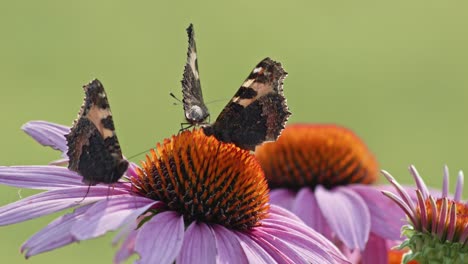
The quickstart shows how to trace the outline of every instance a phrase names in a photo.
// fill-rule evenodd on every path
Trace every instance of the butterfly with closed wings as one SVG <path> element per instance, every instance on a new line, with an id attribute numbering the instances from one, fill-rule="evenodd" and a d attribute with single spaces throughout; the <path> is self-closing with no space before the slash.
<path id="1" fill-rule="evenodd" d="M 123 157 L 119 142 L 116 135 L 109 103 L 103 85 L 96 79 L 83 87 L 85 92 L 85 96 L 83 104 L 77 118 L 74 123 L 69 134 L 65 136 L 67 141 L 69 162 L 68 168 L 79 173 L 83 178 L 83 182 L 90 185 L 95 185 L 99 183 L 111 184 L 117 182 L 127 170 L 129 163 Z"/>

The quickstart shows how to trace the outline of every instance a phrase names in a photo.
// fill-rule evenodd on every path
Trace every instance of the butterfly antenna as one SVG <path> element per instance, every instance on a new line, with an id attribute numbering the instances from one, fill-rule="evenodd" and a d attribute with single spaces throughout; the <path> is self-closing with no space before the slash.
<path id="1" fill-rule="evenodd" d="M 220 102 L 225 102 L 230 98 L 226 98 L 224 99 L 218 99 L 210 101 L 209 101 L 205 103 L 206 105 Z"/>
<path id="2" fill-rule="evenodd" d="M 169 93 L 171 97 L 172 97 L 177 101 L 182 104 L 183 104 L 182 100 L 181 100 L 175 96 L 171 91 L 170 93 Z M 175 105 L 177 105 L 177 103 L 172 103 Z"/>
<path id="3" fill-rule="evenodd" d="M 129 157 L 128 158 L 126 157 L 127 160 L 130 160 L 138 156 L 140 156 L 140 155 L 145 153 L 151 150 L 152 148 L 145 150 Z"/>
<path id="4" fill-rule="evenodd" d="M 84 201 L 87 197 L 89 193 L 90 189 L 92 185 L 90 184 L 89 183 L 85 196 L 80 200 L 81 201 L 75 202 L 79 204 Z"/>

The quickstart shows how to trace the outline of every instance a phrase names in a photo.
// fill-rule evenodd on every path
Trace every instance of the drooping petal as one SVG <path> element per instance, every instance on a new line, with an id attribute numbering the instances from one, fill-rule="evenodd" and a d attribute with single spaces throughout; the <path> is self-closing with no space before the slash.
<path id="1" fill-rule="evenodd" d="M 131 231 L 125 238 L 116 254 L 114 258 L 114 264 L 118 264 L 122 263 L 135 253 L 135 244 L 137 235 L 139 231 L 140 230 L 131 230 Z"/>
<path id="2" fill-rule="evenodd" d="M 109 231 L 115 230 L 124 225 L 129 223 L 129 221 L 136 221 L 136 218 L 157 202 L 148 198 L 135 196 L 133 197 L 116 197 L 118 198 L 111 197 L 107 199 L 99 201 L 93 205 L 81 219 L 72 227 L 71 232 L 78 240 L 85 240 L 103 235 Z"/>
<path id="3" fill-rule="evenodd" d="M 22 126 L 22 130 L 25 132 L 42 145 L 51 147 L 62 152 L 62 156 L 65 157 L 68 148 L 66 142 L 65 135 L 70 132 L 70 128 L 65 126 L 45 121 L 30 121 Z"/>
<path id="4" fill-rule="evenodd" d="M 297 215 L 286 209 L 280 206 L 273 204 L 271 204 L 269 210 L 270 213 L 273 218 L 277 217 L 277 216 L 283 219 L 284 219 L 284 217 L 300 222 L 303 222 Z M 267 220 L 270 218 L 266 219 Z"/>
<path id="5" fill-rule="evenodd" d="M 276 243 L 276 245 L 273 245 L 268 241 L 260 236 L 260 234 L 254 234 L 250 234 L 250 237 L 267 252 L 270 256 L 274 258 L 276 263 L 305 263 L 304 259 L 300 259 L 296 256 L 296 252 L 290 252 L 293 251 L 282 243 Z M 254 233 L 257 233 L 261 230 L 255 230 L 257 231 Z"/>
<path id="6" fill-rule="evenodd" d="M 157 214 L 140 228 L 137 235 L 135 245 L 135 251 L 141 256 L 137 263 L 143 264 L 150 263 L 162 263 L 160 264 L 169 263 L 167 264 L 173 263 L 180 251 L 184 240 L 184 223 L 183 218 L 184 217 L 175 212 L 170 211 L 166 212 L 162 212 Z"/>
<path id="7" fill-rule="evenodd" d="M 264 249 L 248 236 L 243 234 L 243 233 L 237 231 L 235 232 L 238 238 L 240 244 L 248 260 L 248 263 L 265 264 L 275 263 L 275 259 L 272 258 Z"/>
<path id="8" fill-rule="evenodd" d="M 284 231 L 284 234 L 287 234 L 294 233 L 306 236 L 307 237 L 307 241 L 321 248 L 326 250 L 328 254 L 334 258 L 336 262 L 341 263 L 347 263 L 346 257 L 342 254 L 334 244 L 320 234 L 314 230 L 304 225 L 304 223 L 298 219 L 294 217 L 287 217 L 293 215 L 293 214 L 286 210 L 277 206 L 271 205 L 270 208 L 270 218 L 262 220 L 262 227 L 268 228 L 272 228 L 278 230 Z M 278 235 L 283 234 L 282 232 L 274 232 Z"/>
<path id="9" fill-rule="evenodd" d="M 387 264 L 388 262 L 388 251 L 389 249 L 387 245 L 387 241 L 383 238 L 382 238 L 371 233 L 369 240 L 366 246 L 366 247 L 362 253 L 362 264 Z"/>
<path id="10" fill-rule="evenodd" d="M 26 258 L 67 245 L 77 241 L 70 232 L 70 228 L 76 221 L 82 217 L 91 206 L 92 205 L 86 205 L 76 209 L 73 213 L 66 214 L 58 218 L 52 222 L 40 231 L 31 237 L 23 244 L 21 248 L 21 252 L 26 252 Z"/>
<path id="11" fill-rule="evenodd" d="M 216 263 L 229 263 L 236 259 L 236 263 L 243 264 L 243 263 L 247 264 L 248 262 L 247 258 L 239 242 L 237 237 L 234 232 L 220 225 L 213 225 L 212 228 L 215 236 L 217 252 L 217 256 Z"/>
<path id="12" fill-rule="evenodd" d="M 314 194 L 308 187 L 305 187 L 300 190 L 297 195 L 295 200 L 291 211 L 299 217 L 303 221 L 309 226 L 313 229 L 317 231 L 326 237 L 331 238 L 332 234 L 329 226 L 321 211 Z"/>
<path id="13" fill-rule="evenodd" d="M 180 253 L 177 258 L 176 262 L 180 264 L 199 263 L 204 263 L 208 264 L 212 263 L 216 263 L 216 245 L 213 232 L 209 226 L 205 223 L 201 223 L 193 222 L 187 229 L 184 239 L 182 248 Z"/>
<path id="14" fill-rule="evenodd" d="M 0 184 L 3 184 L 16 187 L 23 188 L 46 190 L 65 189 L 78 186 L 84 186 L 82 182 L 82 176 L 63 167 L 51 166 L 13 166 L 9 167 L 5 166 L 0 166 Z"/>
<path id="15" fill-rule="evenodd" d="M 363 185 L 353 185 L 349 187 L 360 195 L 367 205 L 371 216 L 371 231 L 381 237 L 393 240 L 397 240 L 400 239 L 401 227 L 404 223 L 405 216 L 403 211 L 399 208 L 400 207 L 382 194 L 379 187 Z"/>
<path id="16" fill-rule="evenodd" d="M 334 259 L 329 256 L 320 246 L 310 242 L 310 240 L 307 236 L 303 236 L 299 234 L 286 232 L 286 231 L 271 229 L 267 227 L 265 228 L 260 227 L 253 232 L 253 238 L 271 255 L 275 258 L 278 263 L 335 263 Z"/>
<path id="17" fill-rule="evenodd" d="M 115 236 L 113 240 L 112 241 L 112 245 L 115 246 L 122 240 L 123 240 L 131 233 L 138 228 L 138 220 L 127 225 L 122 227 Z"/>
<path id="18" fill-rule="evenodd" d="M 69 208 L 94 202 L 103 199 L 107 199 L 109 192 L 109 187 L 105 186 L 94 186 L 89 189 L 85 186 L 81 187 L 75 187 L 67 189 L 62 189 L 49 191 L 37 194 L 7 205 L 0 207 L 0 225 L 6 225 L 21 222 L 63 210 Z M 122 190 L 117 188 L 112 191 L 114 197 L 123 196 L 133 197 L 127 190 Z"/>
<path id="19" fill-rule="evenodd" d="M 270 191 L 270 203 L 278 205 L 289 210 L 291 210 L 293 206 L 294 201 L 296 194 L 297 193 L 293 191 L 288 189 L 276 189 Z"/>
<path id="20" fill-rule="evenodd" d="M 364 200 L 357 194 L 351 190 L 346 188 L 336 188 L 332 191 L 325 190 L 322 186 L 318 186 L 315 193 L 320 208 L 331 229 L 335 232 L 340 239 L 348 248 L 353 249 L 357 248 L 363 250 L 365 247 L 370 231 L 371 223 L 369 210 Z"/>

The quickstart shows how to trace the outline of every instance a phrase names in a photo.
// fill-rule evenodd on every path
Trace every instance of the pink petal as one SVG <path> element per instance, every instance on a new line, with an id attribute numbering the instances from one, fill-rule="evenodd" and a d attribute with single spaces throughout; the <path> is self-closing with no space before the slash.
<path id="1" fill-rule="evenodd" d="M 119 230 L 117 234 L 112 241 L 112 245 L 115 246 L 122 240 L 126 238 L 127 236 L 137 229 L 138 225 L 138 220 L 133 222 L 132 222 L 129 224 L 124 226 Z"/>
<path id="2" fill-rule="evenodd" d="M 261 245 L 269 245 L 273 248 L 277 249 L 284 256 L 284 260 L 276 258 L 278 262 L 301 263 L 335 263 L 333 259 L 323 250 L 319 246 L 309 242 L 306 236 L 288 234 L 288 232 L 280 233 L 284 231 L 275 232 L 278 230 L 270 230 L 267 228 L 260 228 L 255 231 L 255 236 L 260 237 L 265 241 Z"/>
<path id="3" fill-rule="evenodd" d="M 321 211 L 314 194 L 309 188 L 302 188 L 297 195 L 291 211 L 294 213 L 303 221 L 309 226 L 326 237 L 330 238 L 332 237 L 332 233 L 328 224 Z"/>
<path id="4" fill-rule="evenodd" d="M 106 233 L 117 229 L 123 225 L 127 224 L 132 221 L 136 221 L 136 218 L 150 208 L 154 204 L 158 202 L 144 197 L 135 197 L 111 197 L 107 199 L 99 201 L 93 205 L 81 219 L 72 227 L 71 232 L 78 240 L 84 240 L 97 237 L 105 234 Z"/>
<path id="5" fill-rule="evenodd" d="M 442 196 L 443 197 L 448 197 L 449 189 L 449 170 L 447 165 L 445 165 L 444 168 L 443 179 Z M 425 201 L 425 199 L 427 197 L 423 197 Z"/>
<path id="6" fill-rule="evenodd" d="M 130 177 L 138 177 L 138 175 L 136 171 L 138 170 L 136 169 L 140 167 L 139 166 L 133 162 L 129 162 L 129 166 L 126 172 L 126 175 Z"/>
<path id="7" fill-rule="evenodd" d="M 336 246 L 323 236 L 307 226 L 299 220 L 295 220 L 295 217 L 293 218 L 288 217 L 287 214 L 294 215 L 289 212 L 276 206 L 271 205 L 269 218 L 262 220 L 262 226 L 260 227 L 275 229 L 275 234 L 281 237 L 281 234 L 291 234 L 302 235 L 307 237 L 310 242 L 315 244 L 324 249 L 326 249 L 328 254 L 334 258 L 336 262 L 341 263 L 347 263 L 346 259 Z M 279 209 L 283 210 L 282 214 L 275 213 L 280 210 Z M 288 239 L 285 238 L 284 240 L 288 241 Z M 277 232 L 279 231 L 285 231 L 283 232 Z"/>
<path id="8" fill-rule="evenodd" d="M 138 234 L 139 230 L 131 230 L 131 232 L 127 235 L 118 251 L 117 252 L 114 258 L 114 263 L 118 264 L 122 263 L 135 253 L 135 246 L 136 238 Z"/>
<path id="9" fill-rule="evenodd" d="M 21 252 L 26 252 L 26 258 L 48 251 L 64 246 L 77 241 L 69 232 L 71 227 L 76 221 L 82 217 L 91 206 L 92 205 L 86 205 L 76 209 L 73 213 L 66 214 L 60 217 L 52 222 L 40 231 L 31 237 L 23 244 L 21 248 Z"/>
<path id="10" fill-rule="evenodd" d="M 330 248 L 324 247 L 315 241 L 315 239 L 303 234 L 294 232 L 290 232 L 268 227 L 259 227 L 252 233 L 257 237 L 263 238 L 265 242 L 278 250 L 288 258 L 287 262 L 298 263 L 347 263 L 343 256 L 335 258 L 334 254 L 330 254 Z M 281 260 L 277 258 L 278 262 L 283 262 Z M 338 251 L 335 247 L 333 250 Z M 262 245 L 265 243 L 258 243 Z M 321 235 L 315 234 L 319 236 Z"/>
<path id="11" fill-rule="evenodd" d="M 386 240 L 375 235 L 371 233 L 370 237 L 365 249 L 362 254 L 362 264 L 387 264 L 388 262 L 388 254 L 389 249 L 387 245 Z"/>
<path id="12" fill-rule="evenodd" d="M 464 182 L 464 176 L 463 171 L 459 171 L 459 173 L 457 179 L 456 188 L 454 196 L 454 200 L 458 202 L 459 201 L 462 199 L 462 195 Z"/>
<path id="13" fill-rule="evenodd" d="M 255 229 L 257 230 L 249 232 L 252 239 L 257 242 L 257 244 L 261 246 L 272 258 L 274 258 L 276 263 L 306 263 L 304 259 L 303 259 L 283 243 L 278 239 L 270 236 L 260 230 Z M 275 241 L 275 245 L 271 244 L 271 240 L 279 240 Z M 267 237 L 268 239 L 263 238 Z"/>
<path id="14" fill-rule="evenodd" d="M 414 165 L 410 165 L 409 168 L 410 173 L 413 177 L 419 190 L 421 190 L 422 193 L 424 198 L 427 199 L 428 195 L 429 195 L 429 191 L 424 181 L 418 172 Z M 402 198 L 404 198 L 403 195 Z M 409 202 L 408 203 L 409 205 Z"/>
<path id="15" fill-rule="evenodd" d="M 276 216 L 284 217 L 295 220 L 296 221 L 302 222 L 302 220 L 296 215 L 290 211 L 282 207 L 275 204 L 271 205 L 270 206 L 269 212 L 272 214 L 273 217 Z"/>
<path id="16" fill-rule="evenodd" d="M 348 248 L 353 249 L 357 248 L 363 250 L 367 242 L 371 225 L 370 214 L 367 206 L 363 199 L 357 194 L 349 189 L 343 188 L 337 188 L 333 191 L 329 191 L 318 185 L 315 192 L 319 206 L 330 227 L 344 243 Z"/>
<path id="17" fill-rule="evenodd" d="M 295 229 L 285 228 L 286 224 L 285 222 L 279 223 L 276 221 L 264 221 L 263 225 L 259 227 L 260 230 L 264 230 L 289 244 L 293 251 L 301 251 L 302 255 L 308 255 L 308 259 L 313 262 L 313 263 L 324 263 L 320 261 L 316 262 L 311 260 L 317 259 L 327 259 L 327 263 L 348 263 L 346 258 L 338 249 L 338 248 L 327 239 L 317 232 L 298 222 L 290 222 L 291 226 L 295 226 Z"/>
<path id="18" fill-rule="evenodd" d="M 236 232 L 239 242 L 248 260 L 248 263 L 262 264 L 266 264 L 275 263 L 275 261 L 264 249 L 248 236 L 240 232 Z"/>
<path id="19" fill-rule="evenodd" d="M 176 263 L 180 264 L 193 263 L 204 263 L 208 264 L 212 263 L 216 263 L 217 252 L 214 234 L 210 227 L 206 223 L 201 223 L 193 222 L 187 229 L 184 239 L 182 248 L 180 253 L 177 258 Z"/>
<path id="20" fill-rule="evenodd" d="M 37 194 L 7 205 L 0 207 L 0 225 L 6 225 L 20 222 L 60 211 L 69 208 L 94 202 L 103 199 L 107 199 L 109 192 L 109 187 L 103 186 L 94 186 L 90 188 L 88 192 L 88 187 L 82 186 L 84 187 L 76 187 L 63 190 L 53 190 Z M 112 193 L 114 197 L 123 196 L 134 197 L 125 190 L 117 189 L 113 189 Z M 87 197 L 83 200 L 87 192 Z"/>
<path id="21" fill-rule="evenodd" d="M 392 240 L 399 240 L 400 238 L 401 228 L 404 223 L 405 215 L 398 205 L 383 195 L 377 186 L 358 185 L 354 185 L 349 187 L 357 192 L 367 205 L 371 216 L 371 231 L 379 236 Z"/>
<path id="22" fill-rule="evenodd" d="M 16 187 L 23 188 L 47 190 L 64 189 L 79 186 L 83 186 L 82 177 L 78 174 L 63 167 L 51 166 L 16 166 L 8 167 L 0 166 L 0 184 L 3 184 Z"/>
<path id="23" fill-rule="evenodd" d="M 295 192 L 288 189 L 276 189 L 270 191 L 270 203 L 275 204 L 284 208 L 291 210 L 293 206 L 294 201 L 296 194 Z"/>
<path id="24" fill-rule="evenodd" d="M 234 232 L 220 225 L 213 225 L 212 228 L 215 236 L 217 251 L 218 253 L 216 261 L 218 263 L 229 263 L 236 259 L 236 263 L 242 264 L 243 263 L 247 264 L 248 262 L 247 258 Z"/>
<path id="25" fill-rule="evenodd" d="M 64 157 L 68 148 L 66 142 L 65 135 L 69 133 L 70 130 L 69 127 L 45 121 L 31 121 L 22 126 L 23 131 L 25 132 L 42 145 L 51 147 L 54 149 L 59 150 L 63 152 Z"/>
<path id="26" fill-rule="evenodd" d="M 140 256 L 138 263 L 142 264 L 147 263 L 162 263 L 160 264 L 169 263 L 167 264 L 173 263 L 176 257 L 180 252 L 184 239 L 184 221 L 182 216 L 175 212 L 169 211 L 167 212 L 162 212 L 157 214 L 140 228 L 136 237 L 135 250 Z"/>
<path id="27" fill-rule="evenodd" d="M 420 227 L 420 222 L 416 220 L 415 212 L 413 212 L 407 204 L 400 197 L 393 193 L 388 191 L 382 191 L 383 194 L 389 198 L 399 206 L 405 213 L 409 219 L 413 224 L 413 225 L 419 229 Z M 420 192 L 418 189 L 416 192 Z"/>
<path id="28" fill-rule="evenodd" d="M 384 170 L 381 170 L 381 172 L 384 176 L 394 187 L 406 206 L 407 207 L 408 207 L 410 212 L 415 212 L 415 206 L 413 201 L 414 201 L 413 197 L 411 197 L 404 187 L 399 184 L 391 175 L 391 174 Z M 418 174 L 413 174 L 413 176 L 417 182 L 421 185 L 421 187 L 425 186 L 425 185 L 421 178 L 418 182 Z M 414 172 L 417 173 L 417 171 L 412 171 L 410 166 L 410 172 Z M 395 199 L 390 196 L 388 196 L 389 198 L 393 199 Z M 384 193 L 389 194 L 386 191 L 382 193 Z"/>

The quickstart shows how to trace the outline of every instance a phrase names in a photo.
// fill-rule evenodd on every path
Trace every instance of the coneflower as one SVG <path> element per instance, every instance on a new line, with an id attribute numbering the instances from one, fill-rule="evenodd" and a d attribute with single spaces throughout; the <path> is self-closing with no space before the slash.
<path id="1" fill-rule="evenodd" d="M 410 198 L 411 194 L 404 188 L 387 172 L 383 171 L 384 175 L 397 191 L 399 195 L 386 191 L 382 192 L 393 201 L 403 210 L 407 217 L 408 221 L 408 225 L 404 226 L 402 233 L 407 239 L 401 244 L 401 248 L 407 247 L 411 250 L 403 256 L 403 263 L 408 263 L 415 260 L 419 263 L 468 263 L 468 247 L 467 243 L 468 235 L 468 208 L 466 203 L 461 201 L 462 196 L 464 175 L 462 171 L 459 172 L 454 196 L 450 199 L 448 190 L 449 176 L 448 167 L 444 167 L 443 186 L 441 195 L 435 195 L 429 192 L 423 180 L 414 166 L 410 166 L 410 172 L 414 179 L 417 185 L 415 192 L 417 199 L 416 203 Z"/>
<path id="2" fill-rule="evenodd" d="M 109 192 L 109 186 L 100 184 L 91 187 L 84 200 L 88 187 L 82 183 L 82 177 L 66 168 L 57 166 L 28 166 L 0 167 L 0 183 L 25 188 L 47 190 L 0 208 L 0 225 L 12 224 L 60 211 L 67 208 L 77 207 L 74 212 L 61 216 L 24 243 L 22 250 L 28 257 L 76 242 L 100 236 L 109 231 L 121 229 L 114 242 L 122 241 L 114 261 L 119 264 L 135 253 L 139 255 L 139 263 L 346 263 L 345 257 L 331 242 L 305 225 L 295 215 L 274 205 L 269 205 L 268 188 L 263 172 L 256 160 L 248 151 L 240 149 L 234 145 L 220 142 L 213 137 L 207 137 L 199 130 L 183 132 L 166 140 L 151 152 L 141 168 L 132 163 L 122 179 Z M 66 127 L 45 122 L 30 122 L 23 127 L 25 131 L 40 142 L 66 153 L 65 135 L 70 130 Z"/>
<path id="3" fill-rule="evenodd" d="M 270 196 L 272 204 L 277 204 L 291 211 L 297 215 L 307 224 L 328 238 L 341 248 L 354 262 L 367 263 L 387 263 L 390 240 L 398 240 L 401 226 L 400 219 L 404 216 L 397 208 L 391 209 L 396 206 L 386 200 L 379 190 L 385 186 L 378 187 L 372 185 L 378 178 L 378 165 L 374 156 L 369 150 L 361 139 L 348 129 L 335 125 L 309 124 L 297 124 L 287 126 L 278 141 L 262 145 L 256 149 L 256 156 L 264 170 L 271 190 Z"/>

